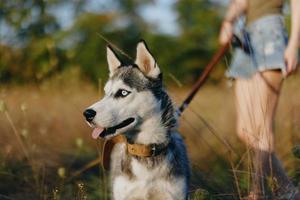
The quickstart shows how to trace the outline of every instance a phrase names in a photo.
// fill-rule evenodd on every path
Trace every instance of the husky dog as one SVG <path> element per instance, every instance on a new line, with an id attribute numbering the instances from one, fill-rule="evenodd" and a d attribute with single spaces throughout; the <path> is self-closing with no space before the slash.
<path id="1" fill-rule="evenodd" d="M 119 143 L 114 146 L 111 156 L 111 170 L 110 174 L 112 187 L 112 196 L 114 200 L 142 200 L 146 199 L 159 200 L 183 200 L 188 198 L 189 175 L 190 171 L 186 150 L 183 140 L 176 130 L 177 126 L 177 122 L 173 105 L 170 98 L 164 89 L 162 83 L 162 74 L 155 60 L 149 51 L 144 41 L 140 41 L 137 46 L 136 59 L 134 64 L 128 65 L 123 64 L 114 52 L 111 47 L 107 46 L 107 58 L 109 69 L 109 79 L 105 86 L 105 97 L 85 110 L 84 115 L 89 125 L 94 128 L 92 136 L 95 140 L 99 137 L 109 139 L 121 134 L 125 136 L 127 143 Z M 127 148 L 127 144 L 136 144 L 148 147 L 152 147 L 153 152 L 147 156 L 142 156 L 132 155 Z"/>

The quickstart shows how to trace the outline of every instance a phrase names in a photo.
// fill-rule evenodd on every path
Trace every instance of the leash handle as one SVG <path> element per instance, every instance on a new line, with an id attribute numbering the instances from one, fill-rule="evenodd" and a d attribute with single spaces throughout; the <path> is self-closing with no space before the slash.
<path id="1" fill-rule="evenodd" d="M 214 55 L 210 62 L 207 64 L 203 72 L 194 85 L 191 91 L 187 97 L 180 106 L 177 111 L 177 115 L 178 117 L 181 116 L 182 113 L 190 103 L 201 87 L 204 84 L 208 77 L 210 73 L 214 67 L 220 60 L 226 52 L 230 46 L 231 42 L 229 42 L 221 47 Z M 237 39 L 235 35 L 233 38 L 235 40 Z"/>

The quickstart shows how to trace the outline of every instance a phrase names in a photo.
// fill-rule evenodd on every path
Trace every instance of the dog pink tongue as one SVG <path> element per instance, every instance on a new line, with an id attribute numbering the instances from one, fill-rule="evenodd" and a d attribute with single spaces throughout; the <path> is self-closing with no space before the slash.
<path id="1" fill-rule="evenodd" d="M 93 139 L 97 139 L 99 136 L 104 130 L 105 129 L 101 127 L 97 127 L 96 129 L 95 127 L 92 133 L 92 137 Z"/>

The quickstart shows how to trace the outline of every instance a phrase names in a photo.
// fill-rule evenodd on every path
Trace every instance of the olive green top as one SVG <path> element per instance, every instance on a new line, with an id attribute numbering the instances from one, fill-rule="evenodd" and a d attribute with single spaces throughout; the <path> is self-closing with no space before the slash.
<path id="1" fill-rule="evenodd" d="M 246 17 L 247 21 L 247 25 L 248 25 L 253 22 L 257 19 L 261 17 L 266 15 L 277 14 L 282 14 L 282 11 L 284 0 L 248 0 L 248 7 Z"/>

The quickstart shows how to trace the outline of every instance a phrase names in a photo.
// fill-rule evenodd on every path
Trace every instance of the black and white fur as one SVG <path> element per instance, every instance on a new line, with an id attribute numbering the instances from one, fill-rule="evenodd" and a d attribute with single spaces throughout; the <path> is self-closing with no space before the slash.
<path id="1" fill-rule="evenodd" d="M 149 51 L 144 41 L 140 41 L 137 46 L 137 51 L 135 63 L 131 65 L 123 65 L 111 48 L 107 46 L 107 59 L 110 73 L 109 78 L 105 86 L 105 97 L 88 108 L 96 111 L 96 116 L 88 123 L 94 127 L 102 127 L 106 128 L 115 126 L 128 118 L 134 118 L 134 122 L 117 130 L 114 134 L 104 135 L 108 139 L 118 134 L 124 134 L 130 143 L 145 144 L 167 144 L 167 150 L 156 156 L 150 157 L 139 157 L 128 154 L 126 148 L 125 144 L 117 144 L 114 148 L 111 157 L 111 174 L 112 196 L 114 200 L 133 200 L 137 199 L 174 200 L 182 200 L 188 198 L 189 178 L 190 168 L 185 146 L 182 138 L 176 130 L 177 124 L 173 105 L 170 98 L 164 89 L 162 83 L 162 74 L 155 60 Z"/>

